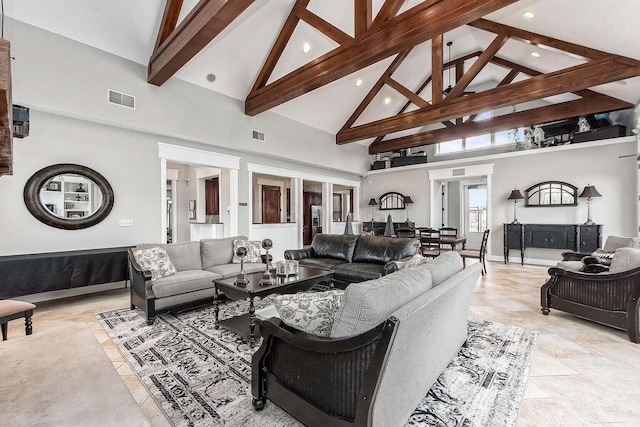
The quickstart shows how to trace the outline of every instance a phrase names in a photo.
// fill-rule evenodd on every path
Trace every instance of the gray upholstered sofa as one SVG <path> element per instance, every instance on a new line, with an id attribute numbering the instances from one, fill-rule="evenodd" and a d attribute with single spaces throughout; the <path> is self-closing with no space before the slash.
<path id="1" fill-rule="evenodd" d="M 265 319 L 259 327 L 264 340 L 252 361 L 252 390 L 254 407 L 261 410 L 269 399 L 308 426 L 367 426 L 390 427 L 403 426 L 409 417 L 466 340 L 468 307 L 482 268 L 480 264 L 473 264 L 464 270 L 460 254 L 449 252 L 419 266 L 400 270 L 375 280 L 351 284 L 346 288 L 343 302 L 336 315 L 329 339 L 292 329 L 277 318 Z"/>
<path id="2" fill-rule="evenodd" d="M 155 319 L 157 312 L 170 309 L 180 309 L 212 301 L 214 294 L 213 279 L 232 277 L 240 271 L 240 264 L 232 263 L 234 243 L 235 239 L 248 240 L 244 235 L 218 239 L 207 239 L 174 244 L 141 244 L 129 250 L 129 269 L 131 281 L 131 308 L 140 307 L 147 315 L 147 323 L 152 324 Z M 147 249 L 154 247 L 164 248 L 178 273 L 152 281 L 150 273 L 142 270 L 132 254 L 135 249 Z M 244 263 L 244 269 L 246 273 L 265 271 L 265 263 Z"/>
<path id="3" fill-rule="evenodd" d="M 368 236 L 325 234 L 317 234 L 314 238 L 311 245 L 302 249 L 292 250 L 286 250 L 284 254 L 285 259 L 299 260 L 300 265 L 304 266 L 334 270 L 333 283 L 335 287 L 345 288 L 349 283 L 360 282 L 377 278 L 396 270 L 395 261 L 408 259 L 418 252 L 420 245 L 419 240 L 414 238 L 394 238 L 379 236 Z"/>

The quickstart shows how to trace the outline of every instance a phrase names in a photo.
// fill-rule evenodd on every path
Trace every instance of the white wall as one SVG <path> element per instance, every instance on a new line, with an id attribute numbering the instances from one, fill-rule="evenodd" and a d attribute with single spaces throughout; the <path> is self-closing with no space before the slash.
<path id="1" fill-rule="evenodd" d="M 466 165 L 494 163 L 494 172 L 492 176 L 491 244 L 489 250 L 490 255 L 501 259 L 503 251 L 503 234 L 502 224 L 511 222 L 513 218 L 513 204 L 506 199 L 514 187 L 523 191 L 536 183 L 551 180 L 565 181 L 578 187 L 579 192 L 588 184 L 594 185 L 603 196 L 593 200 L 592 215 L 594 222 L 603 225 L 603 243 L 608 235 L 636 236 L 636 161 L 634 157 L 620 159 L 619 156 L 637 152 L 634 138 L 623 138 L 619 144 L 584 143 L 572 145 L 570 149 L 554 148 L 531 150 L 522 155 L 503 157 L 498 156 L 488 159 L 471 159 L 454 164 L 450 162 L 430 163 L 426 166 L 400 171 L 391 170 L 367 175 L 363 180 L 360 200 L 363 217 L 369 219 L 370 210 L 367 204 L 370 197 L 377 198 L 388 190 L 410 195 L 415 202 L 410 213 L 417 226 L 429 225 L 429 185 L 427 170 L 434 170 L 445 167 L 462 167 Z M 525 208 L 521 205 L 518 211 L 518 217 L 521 223 L 539 223 L 572 224 L 585 223 L 587 215 L 586 199 L 579 199 L 579 206 L 551 208 Z M 525 252 L 528 260 L 559 260 L 560 251 L 530 248 Z M 375 221 L 386 220 L 386 214 L 390 212 L 394 221 L 402 221 L 406 214 L 404 210 L 382 211 L 375 209 Z"/>
<path id="2" fill-rule="evenodd" d="M 282 223 L 278 224 L 251 224 L 251 230 L 248 236 L 250 240 L 262 240 L 267 238 L 271 239 L 273 243 L 273 247 L 270 251 L 274 261 L 284 260 L 284 251 L 288 249 L 295 249 L 301 247 L 298 243 L 298 230 L 295 223 Z"/>

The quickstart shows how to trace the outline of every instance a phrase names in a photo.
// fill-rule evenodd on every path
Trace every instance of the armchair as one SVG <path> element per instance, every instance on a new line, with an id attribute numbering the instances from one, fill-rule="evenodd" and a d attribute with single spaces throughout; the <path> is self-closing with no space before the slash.
<path id="1" fill-rule="evenodd" d="M 602 324 L 626 331 L 631 342 L 640 343 L 639 315 L 640 309 L 640 251 L 632 248 L 622 248 L 615 253 L 610 271 L 599 273 L 581 272 L 556 268 L 549 268 L 550 279 L 541 287 L 541 310 L 544 315 L 548 315 L 553 308 Z M 590 271 L 602 271 L 598 264 L 586 267 Z M 622 264 L 626 264 L 627 270 Z"/>
<path id="2" fill-rule="evenodd" d="M 611 261 L 612 255 L 618 248 L 627 247 L 640 248 L 640 241 L 638 238 L 626 237 L 608 236 L 606 240 L 603 248 L 590 253 L 584 253 L 580 252 L 568 251 L 562 253 L 563 260 L 555 266 L 566 270 L 581 271 L 587 271 L 587 265 L 600 264 L 606 271 Z"/>

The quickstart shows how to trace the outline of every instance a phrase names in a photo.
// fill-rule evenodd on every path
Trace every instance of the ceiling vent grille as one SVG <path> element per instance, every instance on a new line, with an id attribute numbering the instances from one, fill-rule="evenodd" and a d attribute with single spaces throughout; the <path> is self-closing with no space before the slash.
<path id="1" fill-rule="evenodd" d="M 262 132 L 256 130 L 252 130 L 252 138 L 255 140 L 264 142 L 265 140 L 265 134 Z"/>
<path id="2" fill-rule="evenodd" d="M 135 109 L 135 98 L 136 97 L 112 90 L 108 90 L 108 103 L 114 104 L 133 109 Z"/>

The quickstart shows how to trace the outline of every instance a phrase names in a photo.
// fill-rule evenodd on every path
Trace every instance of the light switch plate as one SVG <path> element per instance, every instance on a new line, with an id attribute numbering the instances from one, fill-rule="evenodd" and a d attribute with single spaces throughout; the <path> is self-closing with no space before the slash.
<path id="1" fill-rule="evenodd" d="M 120 219 L 119 222 L 119 226 L 122 227 L 133 227 L 134 225 L 134 220 L 132 219 Z"/>

